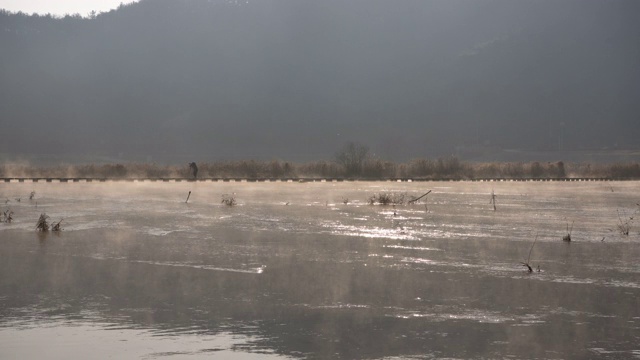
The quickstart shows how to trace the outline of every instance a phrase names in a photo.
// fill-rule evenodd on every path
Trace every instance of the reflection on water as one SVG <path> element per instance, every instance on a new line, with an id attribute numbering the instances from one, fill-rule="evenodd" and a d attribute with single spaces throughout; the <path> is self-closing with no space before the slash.
<path id="1" fill-rule="evenodd" d="M 120 359 L 138 358 L 143 359 L 170 358 L 208 359 L 214 356 L 219 358 L 240 360 L 257 359 L 282 359 L 291 358 L 276 354 L 272 351 L 264 349 L 253 352 L 236 351 L 247 347 L 251 348 L 252 337 L 222 331 L 216 335 L 202 334 L 195 330 L 178 329 L 167 332 L 160 330 L 123 327 L 119 324 L 113 324 L 94 322 L 86 322 L 76 319 L 63 319 L 31 324 L 7 323 L 5 327 L 0 329 L 0 344 L 4 350 L 0 350 L 3 358 L 24 359 L 44 358 L 51 359 L 67 359 L 71 358 L 90 359 L 105 357 Z"/>
<path id="2" fill-rule="evenodd" d="M 633 228 L 629 237 L 617 234 L 617 209 L 632 214 L 637 209 L 639 183 L 447 183 L 356 183 L 169 183 L 0 184 L 0 198 L 26 197 L 33 189 L 39 195 L 36 202 L 6 203 L 15 213 L 13 224 L 0 224 L 0 358 L 223 358 L 238 359 L 267 358 L 418 359 L 441 358 L 640 358 L 640 294 L 638 228 Z M 387 190 L 419 195 L 432 188 L 427 204 L 391 207 L 365 205 L 371 193 Z M 36 234 L 33 225 L 42 211 L 64 224 L 61 234 Z M 230 207 L 220 204 L 220 194 L 236 192 L 239 206 Z M 527 273 L 522 266 L 537 233 L 538 239 L 531 255 L 530 264 L 541 272 Z M 575 222 L 571 244 L 562 241 L 567 223 Z M 492 189 L 498 196 L 498 210 L 494 212 L 489 200 Z M 186 192 L 193 191 L 188 204 L 184 202 Z"/>

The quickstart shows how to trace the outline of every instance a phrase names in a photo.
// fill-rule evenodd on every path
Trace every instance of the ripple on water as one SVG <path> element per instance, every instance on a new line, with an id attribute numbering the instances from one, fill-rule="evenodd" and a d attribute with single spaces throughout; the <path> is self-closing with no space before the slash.
<path id="1" fill-rule="evenodd" d="M 593 353 L 600 356 L 609 355 L 614 355 L 618 358 L 622 359 L 623 358 L 633 358 L 640 359 L 640 350 L 631 350 L 627 351 L 613 350 L 608 350 L 604 348 L 599 348 L 595 347 L 593 348 L 589 348 L 588 350 Z"/>
<path id="2" fill-rule="evenodd" d="M 143 227 L 142 231 L 150 235 L 157 236 L 165 236 L 169 234 L 175 232 L 172 230 L 167 230 L 159 228 L 147 227 Z"/>
<path id="3" fill-rule="evenodd" d="M 421 247 L 415 246 L 417 247 L 398 245 L 385 245 L 382 247 L 392 249 L 413 250 L 420 251 L 442 251 L 441 249 L 435 248 L 425 247 Z"/>
<path id="4" fill-rule="evenodd" d="M 302 304 L 298 305 L 306 308 L 315 309 L 339 309 L 337 310 L 346 309 L 369 309 L 372 307 L 369 305 L 363 304 L 359 304 L 341 303 L 340 302 L 333 304 L 320 305 Z"/>
<path id="5" fill-rule="evenodd" d="M 453 312 L 427 312 L 413 311 L 400 313 L 395 315 L 396 318 L 405 319 L 423 319 L 435 322 L 455 321 L 458 320 L 475 322 L 480 323 L 501 323 L 514 322 L 520 319 L 514 316 L 504 315 L 498 312 L 494 312 L 475 309 L 477 310 L 464 310 Z"/>
<path id="6" fill-rule="evenodd" d="M 252 274 L 262 274 L 266 268 L 265 264 L 256 268 L 249 268 L 245 269 L 237 268 L 229 268 L 221 267 L 210 265 L 198 265 L 185 263 L 171 262 L 163 262 L 140 260 L 129 260 L 129 262 L 134 263 L 139 263 L 158 266 L 180 267 L 206 270 L 217 271 L 230 272 Z"/>

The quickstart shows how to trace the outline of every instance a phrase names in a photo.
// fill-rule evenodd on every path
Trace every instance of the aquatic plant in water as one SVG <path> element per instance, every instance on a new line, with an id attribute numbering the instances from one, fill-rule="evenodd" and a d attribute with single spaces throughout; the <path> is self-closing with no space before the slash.
<path id="1" fill-rule="evenodd" d="M 36 225 L 36 230 L 44 232 L 49 231 L 49 224 L 48 222 L 49 216 L 48 216 L 44 213 L 43 212 L 40 216 L 38 221 Z"/>
<path id="2" fill-rule="evenodd" d="M 230 195 L 228 194 L 223 194 L 222 197 L 222 203 L 228 206 L 233 206 L 237 204 L 235 197 L 235 193 Z"/>
<path id="3" fill-rule="evenodd" d="M 403 205 L 406 197 L 406 193 L 378 193 L 373 195 L 367 200 L 370 205 L 380 204 L 381 205 Z"/>
<path id="4" fill-rule="evenodd" d="M 12 211 L 9 209 L 8 209 L 2 213 L 2 219 L 0 219 L 0 222 L 11 223 L 13 219 L 13 211 Z"/>

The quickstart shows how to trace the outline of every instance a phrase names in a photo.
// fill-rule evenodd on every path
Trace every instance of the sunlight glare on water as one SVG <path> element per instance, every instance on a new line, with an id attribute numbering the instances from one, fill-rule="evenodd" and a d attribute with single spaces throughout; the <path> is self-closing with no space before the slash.
<path id="1" fill-rule="evenodd" d="M 3 210 L 14 211 L 13 223 L 0 223 L 0 358 L 75 358 L 89 356 L 96 358 L 202 358 L 212 356 L 235 359 L 304 358 L 366 359 L 401 358 L 637 358 L 640 341 L 639 229 L 632 218 L 639 212 L 639 182 L 540 183 L 404 182 L 310 183 L 110 182 L 102 183 L 0 183 L 0 199 L 6 199 Z M 415 197 L 433 190 L 424 200 L 412 205 L 368 205 L 371 194 L 387 191 Z M 35 222 L 43 212 L 65 229 L 58 233 L 36 233 Z M 628 237 L 617 230 L 622 218 L 632 225 Z M 236 206 L 221 204 L 223 194 L 235 194 Z M 492 190 L 497 196 L 497 211 L 489 203 Z M 571 225 L 572 242 L 561 241 Z M 535 272 L 529 274 L 521 263 L 529 262 Z M 33 338 L 39 338 L 40 347 L 27 346 Z M 34 200 L 24 200 L 32 190 L 37 194 Z"/>

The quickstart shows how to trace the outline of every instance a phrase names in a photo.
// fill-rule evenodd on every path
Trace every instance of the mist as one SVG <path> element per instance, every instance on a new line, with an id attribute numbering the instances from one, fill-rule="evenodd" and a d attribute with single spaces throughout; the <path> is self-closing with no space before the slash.
<path id="1" fill-rule="evenodd" d="M 0 12 L 0 100 L 3 155 L 78 157 L 170 162 L 235 159 L 282 159 L 301 161 L 331 158 L 336 149 L 349 140 L 368 144 L 380 158 L 402 161 L 416 157 L 458 154 L 472 159 L 482 149 L 510 149 L 546 151 L 637 148 L 640 82 L 640 28 L 634 15 L 640 12 L 638 1 L 374 1 L 305 1 L 271 0 L 242 2 L 145 0 L 89 17 L 68 16 L 60 18 Z"/>

